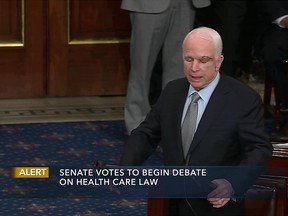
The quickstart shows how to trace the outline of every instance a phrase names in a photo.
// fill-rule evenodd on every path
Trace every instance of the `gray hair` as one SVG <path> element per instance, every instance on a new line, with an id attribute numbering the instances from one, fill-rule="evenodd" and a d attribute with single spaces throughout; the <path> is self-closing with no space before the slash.
<path id="1" fill-rule="evenodd" d="M 183 42 L 183 45 L 191 35 L 199 34 L 206 38 L 211 39 L 215 47 L 217 57 L 218 55 L 219 57 L 222 53 L 223 46 L 222 39 L 219 33 L 213 29 L 208 27 L 198 27 L 189 32 L 186 36 Z"/>

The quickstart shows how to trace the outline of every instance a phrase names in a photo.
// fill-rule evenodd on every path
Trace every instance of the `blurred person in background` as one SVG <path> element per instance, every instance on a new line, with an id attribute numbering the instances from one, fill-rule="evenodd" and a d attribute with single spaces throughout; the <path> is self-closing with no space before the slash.
<path id="1" fill-rule="evenodd" d="M 280 105 L 280 110 L 284 111 L 288 111 L 288 67 L 286 62 L 288 59 L 288 1 L 278 0 L 263 0 L 261 1 L 257 1 L 259 11 L 258 34 L 257 39 L 258 43 L 256 47 L 257 51 L 262 58 L 264 63 L 266 74 L 268 78 L 272 79 L 278 93 Z"/>
<path id="2" fill-rule="evenodd" d="M 210 5 L 210 0 L 126 0 L 122 0 L 121 9 L 129 11 L 132 29 L 130 45 L 130 71 L 124 111 L 125 122 L 128 134 L 142 122 L 150 109 L 149 96 L 149 90 L 151 77 L 154 66 L 160 51 L 162 49 L 161 57 L 162 79 L 161 89 L 170 81 L 184 76 L 183 70 L 183 66 L 181 62 L 182 56 L 181 44 L 186 34 L 193 28 L 196 8 L 206 7 Z"/>

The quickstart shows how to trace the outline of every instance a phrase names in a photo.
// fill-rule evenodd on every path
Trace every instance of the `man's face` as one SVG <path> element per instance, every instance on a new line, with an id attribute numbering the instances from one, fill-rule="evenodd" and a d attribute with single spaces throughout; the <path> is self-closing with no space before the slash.
<path id="1" fill-rule="evenodd" d="M 202 37 L 196 36 L 197 37 L 192 37 L 187 40 L 184 45 L 183 50 L 184 72 L 189 83 L 197 90 L 203 89 L 214 79 L 218 72 L 220 67 L 223 60 L 224 59 L 222 55 L 216 57 L 215 51 L 215 47 L 212 41 Z"/>

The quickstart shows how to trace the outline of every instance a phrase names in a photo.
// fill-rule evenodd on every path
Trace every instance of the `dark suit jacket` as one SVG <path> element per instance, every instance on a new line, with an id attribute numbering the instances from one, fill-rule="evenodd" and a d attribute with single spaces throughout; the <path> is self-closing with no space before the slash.
<path id="1" fill-rule="evenodd" d="M 271 22 L 282 16 L 287 15 L 288 15 L 288 2 L 284 0 L 276 0 L 270 1 L 267 0 L 259 2 L 260 10 L 264 14 L 266 19 L 268 20 L 269 24 L 273 23 Z"/>
<path id="2" fill-rule="evenodd" d="M 276 19 L 288 14 L 288 1 L 280 0 L 276 0 L 270 1 L 267 0 L 263 1 L 258 1 L 258 18 L 256 27 L 255 46 L 256 54 L 262 50 L 264 46 L 269 46 L 270 43 L 274 43 L 281 47 L 286 47 L 287 50 L 287 41 L 288 30 L 281 28 L 278 25 L 271 23 L 276 20 Z M 272 55 L 276 55 L 269 50 L 268 53 L 270 52 Z"/>
<path id="3" fill-rule="evenodd" d="M 246 85 L 227 76 L 221 74 L 219 83 L 213 93 L 199 124 L 190 148 L 189 153 L 191 157 L 189 165 L 193 165 L 206 166 L 211 165 L 215 166 L 248 165 L 266 165 L 272 154 L 272 146 L 264 129 L 262 102 L 260 96 L 253 90 Z M 132 132 L 125 146 L 121 160 L 121 164 L 126 165 L 139 165 L 143 163 L 155 149 L 159 143 L 161 144 L 164 162 L 165 165 L 174 166 L 184 165 L 185 161 L 183 155 L 181 136 L 181 123 L 182 113 L 186 97 L 188 92 L 189 84 L 185 78 L 170 82 L 163 91 L 158 101 L 138 128 Z"/>
<path id="4" fill-rule="evenodd" d="M 263 113 L 261 99 L 257 93 L 246 85 L 227 76 L 221 75 L 220 80 L 211 97 L 200 121 L 189 151 L 191 158 L 188 165 L 209 166 L 244 166 L 253 167 L 255 165 L 265 166 L 272 154 L 272 146 L 264 130 Z M 131 134 L 125 146 L 121 160 L 121 164 L 126 165 L 139 165 L 144 162 L 160 143 L 163 151 L 164 164 L 171 166 L 180 166 L 186 164 L 183 154 L 181 135 L 181 123 L 182 113 L 188 91 L 189 84 L 185 78 L 170 82 L 163 91 L 157 103 L 148 114 L 145 120 Z M 199 215 L 243 215 L 243 201 L 235 202 L 230 200 L 224 207 L 219 209 L 213 208 L 211 204 L 205 199 L 189 199 L 190 204 Z M 225 172 L 224 176 L 219 178 L 225 178 L 231 183 L 237 198 L 243 195 L 254 179 L 257 178 L 260 172 L 252 172 L 248 169 L 246 173 Z M 188 204 L 180 199 L 176 205 L 180 212 L 175 215 L 184 215 L 191 215 L 191 210 L 184 206 Z"/>

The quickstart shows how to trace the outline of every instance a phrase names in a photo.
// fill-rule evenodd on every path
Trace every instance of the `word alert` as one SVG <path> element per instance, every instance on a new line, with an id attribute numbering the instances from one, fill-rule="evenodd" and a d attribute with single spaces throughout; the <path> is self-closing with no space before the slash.
<path id="1" fill-rule="evenodd" d="M 13 172 L 13 177 L 16 178 L 49 178 L 49 167 L 14 167 Z"/>

